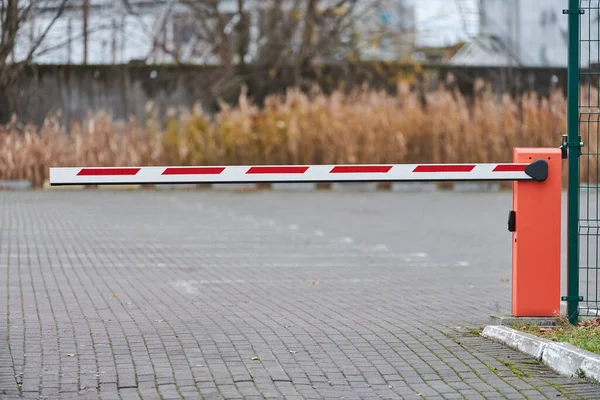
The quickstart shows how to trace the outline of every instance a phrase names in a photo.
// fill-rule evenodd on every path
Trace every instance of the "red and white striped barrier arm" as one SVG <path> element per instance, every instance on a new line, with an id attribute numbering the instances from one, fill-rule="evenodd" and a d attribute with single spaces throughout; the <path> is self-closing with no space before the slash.
<path id="1" fill-rule="evenodd" d="M 502 164 L 493 163 L 467 164 L 397 164 L 375 165 L 326 165 L 232 166 L 156 167 L 66 167 L 50 168 L 50 184 L 54 186 L 65 185 L 153 184 L 220 183 L 265 183 L 288 182 L 368 182 L 436 181 L 512 181 L 531 180 L 544 181 L 547 176 L 547 163 L 541 159 L 529 164 L 512 163 Z"/>

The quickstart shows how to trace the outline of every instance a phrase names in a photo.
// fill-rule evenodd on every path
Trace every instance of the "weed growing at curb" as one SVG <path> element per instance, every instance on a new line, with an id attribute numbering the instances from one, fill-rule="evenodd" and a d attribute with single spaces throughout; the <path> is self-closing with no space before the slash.
<path id="1" fill-rule="evenodd" d="M 476 329 L 472 328 L 468 328 L 468 334 L 472 336 L 481 336 L 481 334 L 483 331 L 484 330 L 480 328 Z"/>
<path id="2" fill-rule="evenodd" d="M 505 360 L 497 360 L 501 363 L 507 367 L 516 376 L 521 379 L 524 377 L 530 378 L 533 376 L 532 375 L 524 371 L 515 364 L 509 361 Z"/>
<path id="3" fill-rule="evenodd" d="M 555 326 L 547 327 L 541 327 L 528 324 L 518 323 L 511 325 L 511 328 L 535 335 L 550 340 L 557 342 L 565 342 L 600 355 L 600 318 L 580 321 L 576 326 L 571 325 L 564 316 L 558 316 L 555 321 Z"/>

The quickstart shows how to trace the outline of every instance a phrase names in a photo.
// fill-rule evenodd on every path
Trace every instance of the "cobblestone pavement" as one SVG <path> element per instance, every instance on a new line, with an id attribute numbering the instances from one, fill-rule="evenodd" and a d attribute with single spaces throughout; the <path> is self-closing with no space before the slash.
<path id="1" fill-rule="evenodd" d="M 600 387 L 575 378 L 560 377 L 527 357 L 478 336 L 472 329 L 484 325 L 490 313 L 510 311 L 510 237 L 505 222 L 510 205 L 510 193 L 311 193 L 148 192 L 0 192 L 0 267 L 2 290 L 0 305 L 8 317 L 0 320 L 0 396 L 4 399 L 20 398 L 161 399 L 229 398 L 436 399 L 600 398 Z"/>

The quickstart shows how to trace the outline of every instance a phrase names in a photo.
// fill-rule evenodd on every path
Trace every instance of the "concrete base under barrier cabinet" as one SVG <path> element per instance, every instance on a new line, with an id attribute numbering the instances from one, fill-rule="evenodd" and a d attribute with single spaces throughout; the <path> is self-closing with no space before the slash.
<path id="1" fill-rule="evenodd" d="M 492 325 L 509 326 L 515 324 L 529 324 L 529 325 L 545 327 L 554 326 L 556 319 L 553 317 L 515 317 L 511 315 L 502 314 L 498 315 L 490 315 L 490 322 Z"/>

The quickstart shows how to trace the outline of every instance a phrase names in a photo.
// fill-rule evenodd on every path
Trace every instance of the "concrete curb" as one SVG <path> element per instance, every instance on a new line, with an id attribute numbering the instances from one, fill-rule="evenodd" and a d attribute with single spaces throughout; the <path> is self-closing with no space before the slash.
<path id="1" fill-rule="evenodd" d="M 98 185 L 97 189 L 99 190 L 108 191 L 127 191 L 138 190 L 142 189 L 142 185 L 137 184 L 134 184 L 130 185 Z"/>
<path id="2" fill-rule="evenodd" d="M 284 191 L 291 192 L 307 192 L 327 190 L 338 192 L 458 192 L 488 193 L 502 191 L 500 185 L 472 183 L 459 183 L 447 186 L 433 182 L 407 182 L 384 184 L 368 182 L 360 183 L 347 183 L 339 182 L 321 184 L 311 183 L 285 183 L 263 184 L 246 183 L 238 184 L 205 184 L 201 185 L 189 184 L 129 185 L 99 185 L 95 187 L 87 186 L 75 186 L 53 187 L 49 185 L 48 181 L 45 181 L 41 189 L 46 190 L 98 190 L 111 191 L 134 190 L 157 190 L 161 191 L 194 190 L 212 190 L 224 192 L 244 192 L 262 190 Z M 27 189 L 33 189 L 32 185 L 24 185 L 20 183 L 18 188 Z M 8 185 L 0 185 L 0 190 L 8 188 Z"/>
<path id="3" fill-rule="evenodd" d="M 157 184 L 159 185 L 154 185 L 150 189 L 158 190 L 171 191 L 171 190 L 176 191 L 185 191 L 194 190 L 198 189 L 198 185 L 194 184 L 182 184 L 178 185 L 174 184 Z"/>
<path id="4" fill-rule="evenodd" d="M 540 361 L 558 373 L 571 377 L 584 376 L 600 383 L 600 356 L 567 343 L 562 343 L 556 342 L 523 332 L 504 326 L 485 326 L 481 336 L 495 340 L 531 356 Z"/>
<path id="5" fill-rule="evenodd" d="M 47 191 L 74 191 L 85 190 L 86 188 L 87 187 L 78 185 L 70 186 L 50 186 L 49 182 L 47 180 L 43 182 L 42 190 Z"/>
<path id="6" fill-rule="evenodd" d="M 275 183 L 271 184 L 271 190 L 276 191 L 304 192 L 309 192 L 318 190 L 316 183 L 305 183 L 302 182 L 298 183 Z"/>
<path id="7" fill-rule="evenodd" d="M 437 192 L 442 190 L 437 183 L 433 182 L 397 182 L 392 184 L 390 190 L 393 192 Z"/>
<path id="8" fill-rule="evenodd" d="M 0 190 L 27 190 L 32 188 L 32 186 L 30 182 L 26 180 L 0 180 Z"/>
<path id="9" fill-rule="evenodd" d="M 350 191 L 371 192 L 375 192 L 380 190 L 377 182 L 358 182 L 354 183 L 338 182 L 332 182 L 330 190 L 337 191 Z"/>

